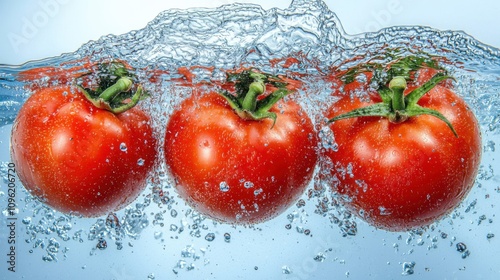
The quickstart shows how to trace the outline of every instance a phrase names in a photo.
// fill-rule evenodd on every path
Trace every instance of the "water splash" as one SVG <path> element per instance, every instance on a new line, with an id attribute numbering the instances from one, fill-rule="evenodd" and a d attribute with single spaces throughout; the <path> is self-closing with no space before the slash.
<path id="1" fill-rule="evenodd" d="M 29 82 L 20 79 L 20 72 L 40 67 L 55 67 L 72 71 L 90 61 L 117 59 L 125 60 L 138 70 L 138 78 L 147 82 L 147 90 L 152 93 L 152 99 L 142 106 L 154 116 L 155 133 L 160 139 L 168 115 L 181 100 L 192 93 L 192 89 L 177 81 L 185 79 L 178 67 L 193 67 L 194 82 L 224 79 L 224 70 L 247 66 L 255 66 L 269 72 L 294 75 L 301 78 L 305 88 L 314 94 L 306 96 L 302 90 L 297 98 L 316 123 L 323 121 L 319 111 L 332 102 L 331 91 L 335 87 L 326 77 L 334 71 L 347 69 L 368 61 L 385 61 L 388 46 L 407 54 L 421 51 L 442 57 L 446 67 L 457 79 L 455 86 L 477 115 L 483 131 L 485 157 L 478 182 L 488 194 L 498 187 L 498 172 L 492 172 L 499 165 L 494 160 L 495 145 L 500 129 L 500 50 L 483 44 L 463 32 L 441 31 L 426 27 L 391 27 L 380 31 L 352 36 L 345 33 L 338 18 L 322 1 L 295 0 L 287 9 L 263 10 L 260 6 L 244 4 L 226 5 L 216 9 L 171 10 L 161 13 L 144 28 L 121 35 L 108 35 L 84 45 L 73 53 L 31 62 L 18 66 L 0 65 L 0 126 L 11 124 L 21 106 L 31 93 L 29 85 L 46 86 L 56 83 L 45 74 Z M 160 227 L 164 235 L 173 234 L 172 239 L 183 234 L 209 242 L 238 243 L 228 232 L 213 230 L 214 225 L 204 222 L 204 218 L 183 206 L 173 194 L 171 183 L 166 175 L 164 166 L 158 166 L 156 176 L 159 180 L 148 187 L 146 194 L 138 199 L 139 203 L 118 214 L 113 214 L 82 230 L 78 218 L 55 215 L 43 206 L 25 207 L 20 215 L 28 215 L 22 222 L 26 227 L 26 240 L 36 248 L 43 248 L 45 261 L 56 260 L 62 242 L 69 240 L 80 242 L 91 241 L 94 247 L 105 248 L 104 242 L 114 241 L 117 249 L 121 249 L 126 238 L 137 240 L 148 227 Z M 310 189 L 296 206 L 289 210 L 279 222 L 285 224 L 285 234 L 294 227 L 300 238 L 311 235 L 304 233 L 315 226 L 307 217 L 318 214 L 324 222 L 338 229 L 337 234 L 349 238 L 359 235 L 358 220 L 340 205 L 337 198 L 328 192 L 328 186 L 335 183 L 335 178 L 322 178 L 319 173 Z M 481 204 L 486 197 L 472 194 L 463 206 L 441 223 L 452 225 L 474 215 L 482 222 Z M 450 242 L 447 233 L 440 232 L 441 240 L 425 235 L 421 232 L 410 232 L 406 244 L 388 242 L 403 252 L 403 246 L 409 246 L 408 255 L 421 247 L 434 248 L 438 242 Z M 198 255 L 187 252 L 174 267 L 174 271 L 191 270 Z M 335 140 L 328 130 L 321 130 L 323 148 L 338 149 Z M 413 274 L 415 263 L 403 263 L 403 274 Z M 487 227 L 485 242 L 495 241 L 493 232 Z M 148 82 L 155 71 L 161 71 L 155 83 Z M 348 168 L 325 162 L 334 168 L 344 168 L 346 176 L 351 176 Z M 438 223 L 426 230 L 432 231 L 440 227 Z M 29 212 L 41 211 L 45 214 L 33 214 Z M 29 197 L 24 203 L 33 203 Z M 292 272 L 287 266 L 283 271 Z M 255 195 L 261 194 L 256 187 Z M 287 58 L 294 58 L 291 64 Z M 220 191 L 227 191 L 224 185 Z M 143 164 L 139 158 L 137 164 Z"/>

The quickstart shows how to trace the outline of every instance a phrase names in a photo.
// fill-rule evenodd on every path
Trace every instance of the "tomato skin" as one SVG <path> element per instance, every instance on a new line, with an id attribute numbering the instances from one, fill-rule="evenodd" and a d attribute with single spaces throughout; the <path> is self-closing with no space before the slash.
<path id="1" fill-rule="evenodd" d="M 329 172 L 337 180 L 333 185 L 333 191 L 339 194 L 348 208 L 372 225 L 391 231 L 401 231 L 427 225 L 439 219 L 453 210 L 469 192 L 473 185 L 481 159 L 481 139 L 479 126 L 477 120 L 464 101 L 448 88 L 438 85 L 419 100 L 418 104 L 423 107 L 434 109 L 440 112 L 451 122 L 459 137 L 456 137 L 444 122 L 433 116 L 423 115 L 412 117 L 401 123 L 391 123 L 387 118 L 373 117 L 354 118 L 335 121 L 330 125 L 339 151 L 327 150 L 324 155 L 335 165 Z M 370 96 L 370 100 L 365 102 L 356 97 L 352 99 L 347 95 L 333 105 L 327 113 L 328 118 L 381 101 L 377 96 Z"/>
<path id="2" fill-rule="evenodd" d="M 156 156 L 156 144 L 149 122 L 149 117 L 141 110 L 135 107 L 123 113 L 116 115 L 108 111 L 96 108 L 86 99 L 78 88 L 70 86 L 59 86 L 36 91 L 26 102 L 21 109 L 14 123 L 11 138 L 11 156 L 18 170 L 18 177 L 29 192 L 39 198 L 48 205 L 62 212 L 90 217 L 99 216 L 124 207 L 134 200 L 145 187 L 145 182 L 149 171 L 154 164 Z"/>
<path id="3" fill-rule="evenodd" d="M 317 137 L 311 121 L 296 102 L 290 101 L 286 102 L 280 101 L 270 110 L 278 114 L 274 128 L 270 119 L 259 121 L 243 120 L 231 109 L 224 98 L 215 93 L 208 93 L 198 97 L 194 96 L 186 99 L 171 117 L 167 126 L 165 140 L 165 152 L 166 162 L 175 181 L 178 192 L 191 207 L 214 219 L 228 223 L 249 224 L 268 220 L 282 213 L 302 195 L 312 177 L 317 159 Z"/>

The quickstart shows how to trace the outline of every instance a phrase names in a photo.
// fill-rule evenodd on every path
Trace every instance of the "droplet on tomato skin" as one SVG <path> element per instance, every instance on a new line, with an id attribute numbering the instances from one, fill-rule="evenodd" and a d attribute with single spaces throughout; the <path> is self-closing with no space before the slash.
<path id="1" fill-rule="evenodd" d="M 256 196 L 263 192 L 264 191 L 260 188 L 254 191 L 254 195 Z"/>
<path id="2" fill-rule="evenodd" d="M 127 145 L 126 144 L 122 142 L 120 145 L 120 149 L 122 152 L 126 152 L 127 150 Z"/>
<path id="3" fill-rule="evenodd" d="M 389 210 L 382 206 L 380 206 L 378 207 L 380 215 L 383 216 L 387 216 L 392 214 Z"/>
<path id="4" fill-rule="evenodd" d="M 251 182 L 249 181 L 245 181 L 247 182 L 244 182 L 244 187 L 248 189 L 249 188 L 251 188 L 255 185 Z"/>
<path id="5" fill-rule="evenodd" d="M 142 166 L 144 165 L 145 161 L 144 159 L 140 158 L 139 158 L 137 162 L 137 165 Z"/>
<path id="6" fill-rule="evenodd" d="M 220 183 L 219 186 L 221 192 L 228 192 L 230 188 L 228 184 L 227 183 L 223 181 L 223 182 Z"/>

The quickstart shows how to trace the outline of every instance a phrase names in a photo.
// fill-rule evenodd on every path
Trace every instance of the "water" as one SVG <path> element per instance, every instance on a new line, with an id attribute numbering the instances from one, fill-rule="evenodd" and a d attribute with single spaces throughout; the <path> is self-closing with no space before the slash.
<path id="1" fill-rule="evenodd" d="M 189 209 L 175 192 L 162 164 L 158 165 L 145 192 L 126 209 L 95 219 L 84 219 L 55 212 L 32 198 L 19 185 L 17 191 L 18 209 L 17 253 L 19 257 L 19 276 L 48 275 L 55 270 L 73 272 L 77 267 L 82 278 L 111 279 L 143 279 L 152 275 L 156 279 L 185 278 L 236 279 L 321 279 L 325 277 L 339 279 L 395 279 L 403 276 L 434 279 L 491 279 L 500 272 L 495 261 L 500 251 L 495 235 L 500 229 L 495 211 L 500 197 L 499 165 L 495 150 L 500 129 L 500 50 L 483 44 L 461 32 L 445 32 L 423 27 L 394 27 L 377 32 L 352 36 L 345 34 L 337 17 L 322 2 L 297 0 L 287 9 L 264 10 L 255 5 L 233 4 L 214 9 L 175 10 L 163 12 L 143 29 L 118 36 L 110 35 L 88 43 L 72 53 L 23 64 L 19 66 L 0 65 L 0 128 L 4 137 L 2 149 L 7 150 L 11 125 L 20 107 L 30 94 L 27 85 L 49 85 L 63 80 L 57 72 L 52 79 L 39 78 L 29 84 L 18 79 L 20 72 L 38 67 L 58 67 L 69 69 L 83 65 L 86 60 L 97 61 L 117 58 L 125 60 L 137 69 L 138 78 L 146 82 L 146 88 L 153 96 L 141 106 L 154 117 L 155 134 L 161 138 L 168 115 L 181 100 L 193 92 L 180 67 L 187 67 L 194 74 L 193 83 L 223 80 L 225 69 L 254 66 L 269 72 L 300 77 L 311 95 L 300 91 L 297 98 L 317 125 L 323 121 L 320 111 L 331 104 L 329 74 L 370 61 L 383 61 L 387 46 L 409 54 L 418 50 L 445 58 L 445 67 L 456 77 L 455 90 L 468 102 L 480 121 L 484 146 L 483 160 L 476 184 L 461 206 L 448 216 L 428 228 L 402 233 L 390 233 L 372 228 L 344 209 L 333 200 L 327 186 L 315 181 L 297 204 L 272 221 L 249 227 L 237 227 L 216 223 Z M 323 130 L 323 142 L 336 149 L 334 140 L 328 130 Z M 7 190 L 1 184 L 0 207 L 6 208 Z M 5 178 L 7 164 L 3 164 L 2 174 Z M 6 252 L 5 244 L 1 244 L 0 253 Z M 35 269 L 28 268 L 27 262 L 35 264 Z"/>

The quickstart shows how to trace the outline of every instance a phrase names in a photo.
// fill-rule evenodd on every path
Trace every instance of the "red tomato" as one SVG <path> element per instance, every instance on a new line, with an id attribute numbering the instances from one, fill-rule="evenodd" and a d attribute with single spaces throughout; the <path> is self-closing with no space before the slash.
<path id="1" fill-rule="evenodd" d="M 338 151 L 328 150 L 324 154 L 334 163 L 330 173 L 334 178 L 333 190 L 341 197 L 347 207 L 371 224 L 387 230 L 400 231 L 427 225 L 439 219 L 453 210 L 467 194 L 473 185 L 479 167 L 481 154 L 481 144 L 480 131 L 477 120 L 465 102 L 447 87 L 437 85 L 418 101 L 418 105 L 435 110 L 443 114 L 453 126 L 458 136 L 455 136 L 445 122 L 431 115 L 422 115 L 411 117 L 402 123 L 394 123 L 383 117 L 361 117 L 338 120 L 330 124 L 335 140 L 338 145 Z M 372 95 L 363 101 L 356 97 L 344 96 L 327 111 L 327 117 L 331 118 L 347 112 L 379 102 L 381 97 Z"/>
<path id="2" fill-rule="evenodd" d="M 292 101 L 280 101 L 269 111 L 277 113 L 277 119 L 274 127 L 272 118 L 258 121 L 241 119 L 220 95 L 215 93 L 209 93 L 201 96 L 193 96 L 185 100 L 173 114 L 167 125 L 165 143 L 165 157 L 179 193 L 191 206 L 200 212 L 217 220 L 230 223 L 249 224 L 268 220 L 282 213 L 300 197 L 311 180 L 317 159 L 317 138 L 311 121 L 298 104 Z"/>
<path id="3" fill-rule="evenodd" d="M 36 92 L 28 99 L 19 112 L 12 129 L 11 144 L 12 159 L 16 166 L 20 180 L 30 193 L 39 198 L 48 205 L 62 212 L 86 216 L 99 216 L 121 208 L 132 202 L 145 187 L 146 178 L 155 160 L 156 148 L 148 116 L 137 107 L 116 115 L 108 111 L 96 108 L 91 102 L 84 98 L 82 93 L 77 87 L 62 86 L 42 89 Z"/>

